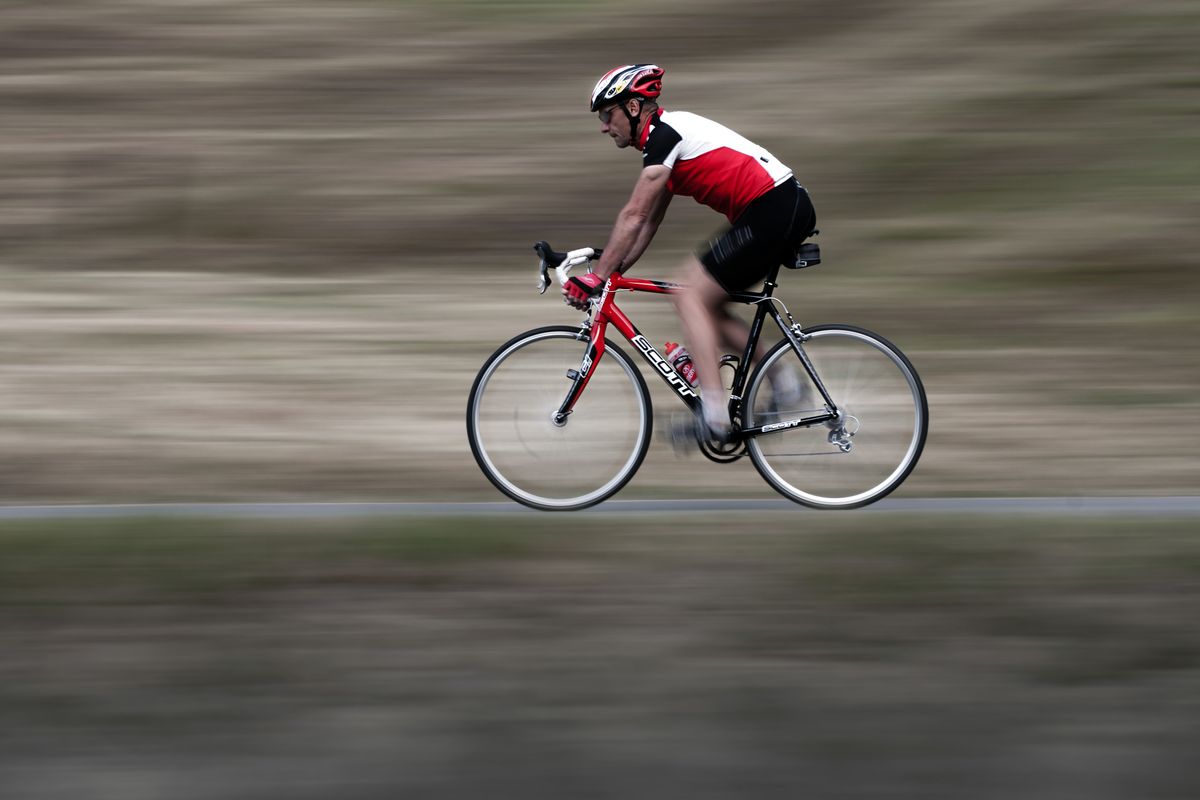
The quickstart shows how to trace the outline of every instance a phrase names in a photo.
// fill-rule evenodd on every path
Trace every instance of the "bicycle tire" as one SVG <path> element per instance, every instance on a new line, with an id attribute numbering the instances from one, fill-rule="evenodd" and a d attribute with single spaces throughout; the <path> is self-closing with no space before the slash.
<path id="1" fill-rule="evenodd" d="M 552 419 L 573 384 L 566 371 L 579 369 L 588 343 L 578 327 L 548 326 L 518 334 L 496 350 L 483 364 L 470 390 L 466 412 L 468 438 L 474 458 L 488 480 L 508 497 L 527 506 L 544 510 L 577 510 L 598 504 L 618 491 L 637 473 L 651 442 L 653 416 L 649 390 L 633 361 L 606 338 L 604 355 L 592 365 L 589 382 L 564 425 L 556 425 Z"/>
<path id="2" fill-rule="evenodd" d="M 769 485 L 793 501 L 813 508 L 832 509 L 858 508 L 873 503 L 895 490 L 911 473 L 923 452 L 929 425 L 928 402 L 922 382 L 908 358 L 886 339 L 865 329 L 846 325 L 824 325 L 806 329 L 803 347 L 837 407 L 844 414 L 842 435 L 837 430 L 837 423 L 791 428 L 749 438 L 747 444 L 752 463 Z M 753 373 L 745 397 L 745 428 L 825 413 L 824 403 L 786 338 L 771 349 Z M 803 391 L 795 407 L 779 410 L 774 390 L 769 388 L 771 372 L 795 368 Z M 851 445 L 844 452 L 834 439 Z"/>

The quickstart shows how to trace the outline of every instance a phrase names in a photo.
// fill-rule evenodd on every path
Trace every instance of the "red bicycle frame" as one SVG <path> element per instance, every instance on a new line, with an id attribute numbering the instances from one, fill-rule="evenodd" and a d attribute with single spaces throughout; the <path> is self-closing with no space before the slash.
<path id="1" fill-rule="evenodd" d="M 605 348 L 605 334 L 610 323 L 616 327 L 693 413 L 700 410 L 700 396 L 680 373 L 659 353 L 615 303 L 616 292 L 625 291 L 671 294 L 682 288 L 676 283 L 627 277 L 615 272 L 607 281 L 598 306 L 590 321 L 581 329 L 580 338 L 587 334 L 589 343 L 579 369 L 567 374 L 575 381 L 554 417 L 555 423 L 563 426 L 585 388 L 596 365 L 603 356 Z M 740 439 L 796 427 L 809 426 L 837 419 L 840 413 L 801 346 L 803 335 L 798 328 L 785 324 L 771 301 L 778 270 L 777 266 L 768 276 L 761 293 L 737 292 L 730 295 L 730 301 L 757 305 L 744 353 L 734 375 L 729 401 L 731 418 L 740 418 L 740 407 L 752 360 L 766 317 L 771 316 L 792 345 L 817 389 L 826 403 L 825 413 L 767 425 L 741 429 L 738 434 Z"/>
<path id="2" fill-rule="evenodd" d="M 579 369 L 574 376 L 574 384 L 554 417 L 556 424 L 563 424 L 589 381 L 594 367 L 603 356 L 605 349 L 605 335 L 610 322 L 642 355 L 693 412 L 699 408 L 700 396 L 667 360 L 660 355 L 615 302 L 616 293 L 623 290 L 665 294 L 673 293 L 680 288 L 677 284 L 638 278 L 628 278 L 615 272 L 607 281 L 599 305 L 591 319 L 588 346 Z"/>

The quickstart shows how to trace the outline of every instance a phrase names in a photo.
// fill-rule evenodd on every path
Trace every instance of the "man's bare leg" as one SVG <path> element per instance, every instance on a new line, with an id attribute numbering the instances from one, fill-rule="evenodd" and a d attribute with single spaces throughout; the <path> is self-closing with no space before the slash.
<path id="1" fill-rule="evenodd" d="M 789 368 L 790 359 L 785 359 L 776 363 L 768 373 L 776 404 L 792 408 L 798 408 L 805 404 L 804 386 L 795 370 Z M 724 306 L 718 313 L 721 338 L 725 352 L 731 353 L 741 358 L 744 354 L 746 345 L 750 332 L 750 327 L 745 321 L 729 312 Z M 766 354 L 761 335 L 751 356 L 751 367 L 756 366 Z"/>
<path id="2" fill-rule="evenodd" d="M 723 346 L 726 352 L 735 355 L 740 359 L 743 355 L 750 332 L 750 326 L 745 321 L 729 312 L 726 308 L 722 308 L 719 313 L 719 325 Z M 757 364 L 766 352 L 760 341 L 751 357 L 752 365 Z"/>
<path id="3" fill-rule="evenodd" d="M 685 287 L 673 297 L 703 392 L 705 421 L 714 433 L 725 435 L 729 429 L 728 407 L 719 372 L 719 345 L 725 340 L 724 329 L 731 317 L 724 310 L 727 294 L 706 271 L 697 258 L 691 256 L 681 268 L 678 282 Z M 745 337 L 743 333 L 741 345 L 744 349 Z"/>

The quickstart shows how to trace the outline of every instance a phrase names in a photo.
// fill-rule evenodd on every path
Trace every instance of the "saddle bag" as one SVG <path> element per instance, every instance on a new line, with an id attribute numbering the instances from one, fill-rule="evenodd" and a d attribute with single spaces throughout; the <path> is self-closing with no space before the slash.
<path id="1" fill-rule="evenodd" d="M 801 269 L 819 264 L 821 261 L 819 245 L 813 242 L 809 242 L 800 245 L 795 255 L 795 259 L 794 263 L 790 263 L 784 262 L 786 267 L 792 269 Z"/>

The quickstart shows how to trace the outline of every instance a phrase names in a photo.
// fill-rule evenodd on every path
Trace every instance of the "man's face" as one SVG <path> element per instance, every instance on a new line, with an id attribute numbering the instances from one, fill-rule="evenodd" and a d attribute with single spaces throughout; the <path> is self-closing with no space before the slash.
<path id="1" fill-rule="evenodd" d="M 618 148 L 625 148 L 631 144 L 632 132 L 629 118 L 621 109 L 620 104 L 613 104 L 599 110 L 598 114 L 601 125 L 601 132 L 612 137 Z M 637 101 L 628 101 L 637 106 Z M 630 109 L 632 113 L 636 115 L 636 111 Z"/>

